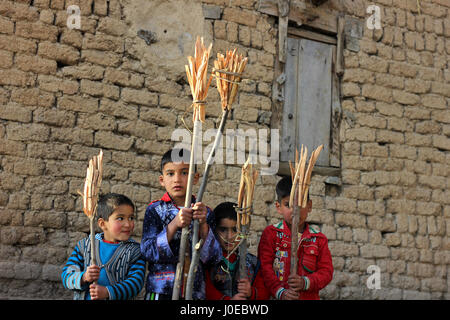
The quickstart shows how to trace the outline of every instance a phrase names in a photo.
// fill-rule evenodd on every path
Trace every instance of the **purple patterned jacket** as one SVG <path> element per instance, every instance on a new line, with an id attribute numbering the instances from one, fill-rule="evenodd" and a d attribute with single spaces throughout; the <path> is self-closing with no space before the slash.
<path id="1" fill-rule="evenodd" d="M 167 225 L 172 221 L 179 211 L 179 209 L 172 200 L 167 191 L 162 198 L 149 204 L 146 210 L 144 219 L 141 246 L 141 252 L 147 260 L 148 272 L 146 284 L 146 292 L 168 295 L 172 296 L 175 275 L 179 252 L 181 233 L 181 228 L 176 232 L 171 242 L 167 242 Z M 200 260 L 194 283 L 193 294 L 193 299 L 205 299 L 205 290 L 204 269 L 205 265 L 213 265 L 220 261 L 222 257 L 222 250 L 212 231 L 214 228 L 213 224 L 214 219 L 212 210 L 208 207 L 207 222 L 210 227 L 208 235 L 200 251 Z M 191 232 L 189 238 L 188 250 L 191 252 Z M 191 203 L 195 203 L 195 197 Z"/>

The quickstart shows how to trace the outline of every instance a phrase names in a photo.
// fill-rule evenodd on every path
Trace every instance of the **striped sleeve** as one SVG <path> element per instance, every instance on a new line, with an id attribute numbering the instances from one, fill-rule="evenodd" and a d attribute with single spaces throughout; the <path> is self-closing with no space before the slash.
<path id="1" fill-rule="evenodd" d="M 142 256 L 132 264 L 128 272 L 126 279 L 112 286 L 108 286 L 106 287 L 109 293 L 109 300 L 124 300 L 133 298 L 139 294 L 144 284 L 145 270 L 145 261 Z"/>
<path id="2" fill-rule="evenodd" d="M 77 245 L 68 260 L 64 267 L 61 275 L 63 286 L 68 289 L 72 289 L 83 290 L 86 288 L 86 285 L 82 286 L 81 284 L 81 280 L 84 273 L 83 268 L 84 270 L 84 260 L 83 256 L 80 251 L 79 246 Z"/>

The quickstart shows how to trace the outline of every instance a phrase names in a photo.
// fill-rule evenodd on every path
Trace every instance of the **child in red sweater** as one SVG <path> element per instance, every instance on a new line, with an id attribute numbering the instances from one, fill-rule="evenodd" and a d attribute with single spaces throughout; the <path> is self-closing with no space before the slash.
<path id="1" fill-rule="evenodd" d="M 237 222 L 237 214 L 235 208 L 235 204 L 230 202 L 226 202 L 219 204 L 214 210 L 215 222 L 215 235 L 221 246 L 223 253 L 223 257 L 220 263 L 206 270 L 206 300 L 262 300 L 270 298 L 268 292 L 264 285 L 260 270 L 260 263 L 256 256 L 247 252 L 246 261 L 248 274 L 248 278 L 244 279 L 238 279 L 239 273 L 239 257 L 237 253 L 238 250 L 234 250 L 239 242 L 236 226 Z"/>
<path id="2" fill-rule="evenodd" d="M 258 249 L 258 256 L 261 262 L 261 270 L 264 282 L 272 297 L 282 300 L 319 300 L 319 291 L 325 287 L 332 280 L 333 272 L 332 258 L 328 246 L 328 241 L 325 235 L 305 222 L 309 212 L 311 211 L 312 203 L 308 195 L 308 202 L 307 207 L 300 210 L 299 228 L 298 268 L 297 274 L 290 274 L 291 236 L 292 208 L 289 208 L 289 198 L 292 185 L 292 177 L 283 177 L 276 186 L 277 200 L 276 205 L 277 211 L 283 216 L 283 221 L 265 228 L 261 237 Z"/>

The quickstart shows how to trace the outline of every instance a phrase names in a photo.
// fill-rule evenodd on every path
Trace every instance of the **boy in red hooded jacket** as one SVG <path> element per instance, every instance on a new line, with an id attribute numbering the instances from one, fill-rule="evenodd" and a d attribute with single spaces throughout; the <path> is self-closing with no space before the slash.
<path id="1" fill-rule="evenodd" d="M 289 197 L 292 185 L 291 177 L 284 177 L 278 183 L 276 187 L 277 196 L 276 209 L 283 217 L 283 221 L 265 228 L 261 237 L 258 249 L 258 255 L 261 262 L 261 270 L 265 285 L 274 299 L 287 300 L 319 300 L 319 291 L 329 284 L 333 276 L 333 268 L 331 255 L 328 246 L 328 241 L 325 235 L 305 222 L 313 202 L 308 198 L 307 207 L 300 210 L 299 229 L 298 270 L 297 274 L 290 274 L 291 236 L 292 208 L 289 208 Z"/>

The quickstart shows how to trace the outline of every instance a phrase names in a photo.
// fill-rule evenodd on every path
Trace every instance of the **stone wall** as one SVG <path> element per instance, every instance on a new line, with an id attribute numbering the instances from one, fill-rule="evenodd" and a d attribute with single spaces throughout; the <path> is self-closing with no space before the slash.
<path id="1" fill-rule="evenodd" d="M 190 91 L 184 75 L 186 56 L 192 54 L 196 34 L 204 35 L 206 43 L 213 42 L 213 55 L 235 47 L 250 59 L 232 118 L 226 128 L 269 128 L 273 109 L 272 92 L 277 54 L 278 18 L 260 13 L 257 0 L 149 1 L 115 0 L 1 0 L 0 8 L 0 298 L 60 299 L 72 297 L 60 282 L 60 272 L 75 243 L 88 233 L 88 225 L 77 190 L 81 190 L 88 159 L 103 149 L 105 165 L 102 192 L 118 192 L 128 195 L 136 203 L 138 218 L 134 236 L 139 241 L 146 204 L 164 194 L 158 180 L 160 156 L 175 143 L 170 139 L 174 129 L 183 128 L 182 117 L 189 119 Z M 326 183 L 326 176 L 315 175 L 310 189 L 314 208 L 308 220 L 319 225 L 328 238 L 335 268 L 334 279 L 320 295 L 326 299 L 449 299 L 450 273 L 450 204 L 449 200 L 450 134 L 450 74 L 447 67 L 450 50 L 450 7 L 446 0 L 420 0 L 420 15 L 416 1 L 377 0 L 373 1 L 330 0 L 321 6 L 325 10 L 342 13 L 365 24 L 367 5 L 374 3 L 381 7 L 382 29 L 373 31 L 365 28 L 356 45 L 344 50 L 345 71 L 341 84 L 342 117 L 340 134 L 341 152 L 340 187 Z M 265 226 L 280 220 L 274 208 L 276 176 L 261 176 L 257 183 L 250 251 L 255 253 L 260 235 Z M 241 165 L 214 165 L 204 201 L 212 207 L 223 201 L 236 201 Z M 218 93 L 212 87 L 208 96 L 207 118 L 203 130 L 217 127 L 220 113 Z M 369 290 L 366 285 L 368 265 L 378 265 L 381 271 L 381 290 Z M 81 30 L 68 29 L 66 8 L 74 3 L 81 8 Z"/>
<path id="2" fill-rule="evenodd" d="M 449 299 L 449 264 L 450 260 L 449 223 L 449 173 L 450 147 L 449 130 L 450 74 L 448 70 L 450 47 L 449 4 L 442 1 L 420 1 L 419 15 L 416 1 L 375 1 L 382 9 L 382 30 L 364 29 L 364 36 L 359 43 L 359 52 L 345 51 L 345 71 L 342 84 L 344 119 L 340 138 L 343 142 L 342 159 L 342 189 L 340 194 L 331 198 L 325 197 L 325 208 L 333 210 L 335 227 L 330 227 L 331 243 L 330 248 L 334 254 L 336 270 L 334 283 L 338 289 L 341 284 L 346 284 L 339 291 L 339 298 L 359 296 L 386 299 L 440 298 Z M 364 284 L 367 265 L 376 264 L 381 268 L 382 278 L 381 289 L 369 292 Z M 364 12 L 354 14 L 360 17 Z"/>

